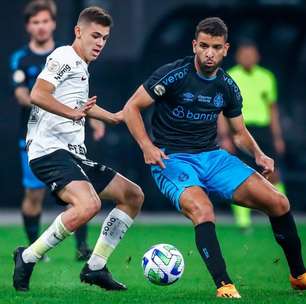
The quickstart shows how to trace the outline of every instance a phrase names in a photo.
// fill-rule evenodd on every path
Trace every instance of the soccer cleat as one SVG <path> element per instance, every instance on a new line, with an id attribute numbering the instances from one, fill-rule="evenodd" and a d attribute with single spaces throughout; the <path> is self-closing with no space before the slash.
<path id="1" fill-rule="evenodd" d="M 76 254 L 76 260 L 79 261 L 88 261 L 89 257 L 90 258 L 92 251 L 87 245 L 83 245 L 85 246 L 81 246 L 77 249 Z"/>
<path id="2" fill-rule="evenodd" d="M 90 270 L 87 263 L 86 263 L 82 270 L 80 274 L 80 281 L 91 285 L 93 284 L 98 286 L 107 290 L 118 291 L 122 291 L 127 290 L 127 287 L 121 283 L 113 279 L 111 274 L 105 265 L 101 270 Z"/>
<path id="3" fill-rule="evenodd" d="M 22 255 L 23 251 L 27 248 L 23 247 L 18 247 L 14 252 L 14 257 L 13 255 L 15 265 L 14 269 L 13 278 L 13 285 L 17 292 L 18 291 L 28 291 L 29 289 L 29 282 L 35 263 L 25 263 L 22 258 Z"/>
<path id="4" fill-rule="evenodd" d="M 217 291 L 216 296 L 222 298 L 241 298 L 241 297 L 235 286 L 232 284 L 226 284 L 217 289 Z"/>
<path id="5" fill-rule="evenodd" d="M 305 273 L 301 275 L 296 278 L 290 275 L 289 278 L 289 280 L 293 289 L 304 290 L 306 290 L 306 271 Z"/>

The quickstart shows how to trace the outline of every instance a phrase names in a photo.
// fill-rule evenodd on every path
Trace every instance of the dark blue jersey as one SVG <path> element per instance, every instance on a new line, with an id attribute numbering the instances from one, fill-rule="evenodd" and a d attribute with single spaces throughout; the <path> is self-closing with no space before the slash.
<path id="1" fill-rule="evenodd" d="M 46 58 L 53 50 L 48 51 L 47 53 L 39 54 L 33 52 L 28 46 L 24 46 L 24 47 L 14 52 L 10 59 L 11 79 L 14 90 L 19 87 L 25 87 L 31 90 L 35 82 L 37 77 L 41 71 L 45 64 Z M 20 128 L 19 135 L 21 139 L 25 138 L 27 129 L 27 124 L 31 109 L 31 107 L 27 106 L 23 106 L 21 110 L 20 124 Z"/>
<path id="2" fill-rule="evenodd" d="M 194 57 L 185 57 L 174 62 L 163 66 L 158 69 L 144 82 L 143 86 L 148 93 L 155 101 L 155 106 L 152 121 L 153 142 L 159 147 L 165 148 L 167 153 L 179 152 L 196 153 L 202 151 L 207 151 L 219 148 L 216 142 L 217 130 L 217 119 L 221 110 L 226 117 L 235 117 L 240 115 L 242 106 L 242 98 L 238 87 L 229 75 L 220 68 L 215 77 L 207 79 L 197 73 L 194 63 Z"/>

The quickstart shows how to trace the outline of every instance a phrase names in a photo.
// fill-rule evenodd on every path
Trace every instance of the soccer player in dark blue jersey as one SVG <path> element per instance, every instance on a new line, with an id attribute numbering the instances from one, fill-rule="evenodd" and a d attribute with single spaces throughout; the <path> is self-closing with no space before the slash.
<path id="1" fill-rule="evenodd" d="M 25 230 L 30 244 L 36 240 L 39 234 L 40 219 L 42 210 L 42 203 L 45 192 L 45 186 L 32 172 L 28 163 L 28 158 L 26 150 L 26 139 L 27 124 L 31 111 L 30 92 L 38 75 L 41 71 L 45 64 L 47 56 L 54 50 L 56 46 L 53 37 L 53 33 L 55 29 L 56 25 L 55 19 L 56 15 L 56 8 L 53 1 L 41 0 L 36 0 L 30 2 L 25 8 L 24 15 L 25 17 L 26 29 L 30 37 L 29 43 L 14 53 L 11 58 L 10 62 L 11 72 L 15 98 L 21 107 L 20 115 L 19 144 L 23 175 L 22 183 L 25 190 L 24 197 L 22 203 L 22 214 Z M 76 231 L 77 250 L 76 254 L 77 260 L 87 260 L 91 253 L 86 242 L 87 236 L 87 229 L 86 225 Z M 103 136 L 104 125 L 99 122 L 94 120 L 89 120 L 94 132 L 94 137 L 97 141 Z"/>
<path id="2" fill-rule="evenodd" d="M 195 239 L 197 247 L 216 285 L 218 297 L 241 298 L 228 273 L 215 231 L 215 218 L 210 196 L 215 194 L 224 199 L 247 207 L 261 210 L 269 216 L 275 238 L 284 251 L 290 270 L 290 281 L 293 288 L 306 289 L 306 272 L 301 252 L 301 244 L 287 198 L 276 190 L 264 177 L 268 178 L 274 169 L 274 161 L 264 154 L 247 130 L 241 113 L 242 101 L 239 89 L 231 77 L 219 67 L 229 48 L 227 27 L 221 19 L 213 17 L 205 19 L 198 24 L 192 44 L 194 56 L 184 58 L 158 68 L 137 90 L 124 107 L 124 115 L 128 128 L 143 152 L 145 163 L 150 165 L 153 177 L 160 191 L 172 202 L 174 206 L 193 222 L 195 230 Z M 220 112 L 226 117 L 231 128 L 237 146 L 253 156 L 258 166 L 264 168 L 261 176 L 234 156 L 219 148 L 216 143 L 217 127 L 217 119 Z M 153 141 L 149 137 L 144 126 L 140 111 L 154 103 L 155 107 L 152 121 Z"/>

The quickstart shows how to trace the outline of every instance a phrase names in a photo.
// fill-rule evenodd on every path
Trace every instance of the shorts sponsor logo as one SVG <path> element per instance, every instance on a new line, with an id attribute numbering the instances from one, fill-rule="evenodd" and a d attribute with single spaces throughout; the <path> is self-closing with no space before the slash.
<path id="1" fill-rule="evenodd" d="M 60 80 L 66 72 L 67 72 L 71 71 L 71 67 L 67 64 L 64 64 L 61 68 L 57 73 L 55 77 L 53 77 L 57 80 Z"/>
<path id="2" fill-rule="evenodd" d="M 165 94 L 166 91 L 164 86 L 160 84 L 156 85 L 154 88 L 154 92 L 157 96 L 161 96 Z"/>
<path id="3" fill-rule="evenodd" d="M 224 101 L 223 96 L 221 93 L 219 93 L 214 97 L 213 101 L 214 105 L 219 108 L 223 106 L 224 105 Z"/>
<path id="4" fill-rule="evenodd" d="M 189 175 L 187 173 L 183 172 L 181 172 L 178 177 L 178 180 L 181 182 L 187 181 L 189 179 Z"/>

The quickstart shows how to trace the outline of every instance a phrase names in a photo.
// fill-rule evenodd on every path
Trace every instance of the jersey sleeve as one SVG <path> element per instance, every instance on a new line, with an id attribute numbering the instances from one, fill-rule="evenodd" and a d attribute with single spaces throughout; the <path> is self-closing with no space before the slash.
<path id="1" fill-rule="evenodd" d="M 225 108 L 223 109 L 223 113 L 225 117 L 231 118 L 236 117 L 242 114 L 242 98 L 240 90 L 236 83 L 230 78 L 229 78 L 227 82 L 228 90 L 228 101 Z"/>
<path id="2" fill-rule="evenodd" d="M 26 81 L 26 71 L 25 71 L 23 66 L 22 65 L 22 60 L 26 54 L 25 50 L 19 50 L 12 55 L 10 59 L 10 75 L 12 87 L 15 89 L 19 87 L 25 87 L 27 86 Z"/>
<path id="3" fill-rule="evenodd" d="M 143 86 L 149 95 L 155 100 L 157 100 L 169 94 L 180 82 L 186 75 L 188 70 L 188 63 L 182 66 L 176 63 L 167 64 L 161 67 L 154 71 L 150 77 L 143 83 Z"/>
<path id="4" fill-rule="evenodd" d="M 47 57 L 45 66 L 41 72 L 38 76 L 39 79 L 42 79 L 54 85 L 55 89 L 56 88 L 68 77 L 69 73 L 71 70 L 71 65 L 68 54 L 65 52 L 58 49 L 54 51 Z"/>

